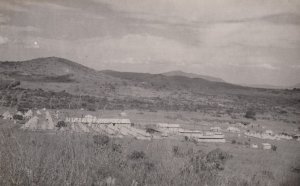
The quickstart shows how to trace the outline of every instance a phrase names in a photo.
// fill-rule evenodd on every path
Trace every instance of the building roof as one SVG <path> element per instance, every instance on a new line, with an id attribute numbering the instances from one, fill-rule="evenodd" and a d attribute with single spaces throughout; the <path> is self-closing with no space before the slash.
<path id="1" fill-rule="evenodd" d="M 119 119 L 111 118 L 113 119 L 107 118 L 100 118 L 96 120 L 96 123 L 107 124 L 112 124 L 110 123 L 115 124 L 131 124 L 131 121 L 128 119 Z"/>
<path id="2" fill-rule="evenodd" d="M 183 133 L 204 133 L 202 131 L 196 130 L 187 130 L 183 129 L 178 132 Z"/>
<path id="3" fill-rule="evenodd" d="M 161 123 L 157 123 L 157 127 L 164 128 L 180 128 L 180 125 L 179 124 L 175 124 Z"/>

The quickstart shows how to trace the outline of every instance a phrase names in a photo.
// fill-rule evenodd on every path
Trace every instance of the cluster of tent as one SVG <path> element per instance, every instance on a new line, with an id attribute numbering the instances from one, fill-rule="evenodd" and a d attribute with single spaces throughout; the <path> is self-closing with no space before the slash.
<path id="1" fill-rule="evenodd" d="M 23 129 L 36 130 L 47 130 L 47 129 L 51 130 L 55 129 L 55 125 L 52 119 L 51 115 L 47 110 L 43 115 L 42 113 L 38 116 L 34 116 L 27 121 L 21 128 Z"/>
<path id="2" fill-rule="evenodd" d="M 31 110 L 26 111 L 28 112 L 23 113 L 19 111 L 17 113 L 13 114 L 8 111 L 7 111 L 2 114 L 2 118 L 5 120 L 15 120 L 16 116 L 19 116 L 23 120 L 28 121 L 23 125 L 22 125 L 21 129 L 37 130 L 42 129 L 40 130 L 50 129 L 54 129 L 55 127 L 55 126 L 50 113 L 45 109 L 44 108 L 42 113 L 40 110 L 36 110 L 35 115 L 34 112 Z"/>
<path id="3" fill-rule="evenodd" d="M 8 111 L 6 111 L 6 112 L 2 114 L 3 119 L 6 120 L 13 120 L 13 115 Z"/>

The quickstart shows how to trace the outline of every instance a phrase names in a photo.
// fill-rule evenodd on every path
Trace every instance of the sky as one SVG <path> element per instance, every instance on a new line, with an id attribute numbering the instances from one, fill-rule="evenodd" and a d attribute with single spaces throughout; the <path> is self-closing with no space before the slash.
<path id="1" fill-rule="evenodd" d="M 137 72 L 159 73 L 176 70 L 219 77 L 230 83 L 243 84 L 265 84 L 281 86 L 288 86 L 300 83 L 300 0 L 294 0 L 136 0 L 0 0 L 0 61 L 14 61 L 53 56 L 65 58 L 98 70 L 108 69 Z"/>

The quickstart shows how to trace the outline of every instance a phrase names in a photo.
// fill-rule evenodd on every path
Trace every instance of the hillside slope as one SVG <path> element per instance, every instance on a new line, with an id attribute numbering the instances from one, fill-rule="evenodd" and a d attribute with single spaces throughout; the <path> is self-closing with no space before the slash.
<path id="1" fill-rule="evenodd" d="M 230 92 L 236 90 L 245 90 L 249 88 L 244 87 L 223 82 L 215 82 L 200 78 L 191 78 L 183 76 L 168 76 L 161 74 L 138 73 L 128 72 L 121 72 L 109 70 L 102 71 L 100 72 L 117 78 L 118 78 L 132 82 L 137 83 L 146 88 L 152 88 L 157 90 L 161 90 L 180 91 L 186 90 L 194 92 L 211 93 L 211 94 L 218 93 Z"/>
<path id="2" fill-rule="evenodd" d="M 93 95 L 110 93 L 109 88 L 109 84 L 112 82 L 118 83 L 121 81 L 117 79 L 76 63 L 62 58 L 52 57 L 46 58 L 39 58 L 26 61 L 8 62 L 0 62 L 0 78 L 5 79 L 11 79 L 21 81 L 21 88 L 37 89 L 41 89 L 55 91 L 60 91 L 65 90 L 68 92 L 75 94 L 89 94 Z"/>
<path id="3" fill-rule="evenodd" d="M 0 80 L 7 85 L 0 87 L 0 95 L 5 102 L 0 103 L 8 106 L 20 104 L 20 100 L 24 106 L 59 108 L 78 108 L 85 107 L 100 108 L 121 109 L 128 108 L 132 109 L 179 110 L 184 110 L 195 111 L 200 109 L 206 111 L 210 110 L 214 112 L 219 109 L 223 110 L 235 108 L 236 110 L 241 111 L 246 107 L 256 107 L 259 111 L 267 110 L 277 105 L 299 105 L 299 93 L 295 91 L 291 91 L 260 89 L 245 87 L 224 82 L 217 82 L 199 78 L 193 78 L 182 76 L 168 76 L 161 74 L 122 72 L 107 70 L 101 71 L 97 71 L 71 61 L 60 58 L 50 57 L 18 62 L 0 62 Z"/>
<path id="4" fill-rule="evenodd" d="M 209 81 L 218 82 L 226 82 L 223 79 L 210 76 L 200 75 L 201 74 L 188 73 L 181 71 L 172 71 L 168 72 L 162 73 L 162 75 L 169 76 L 179 76 L 191 78 L 199 78 L 204 79 Z"/>

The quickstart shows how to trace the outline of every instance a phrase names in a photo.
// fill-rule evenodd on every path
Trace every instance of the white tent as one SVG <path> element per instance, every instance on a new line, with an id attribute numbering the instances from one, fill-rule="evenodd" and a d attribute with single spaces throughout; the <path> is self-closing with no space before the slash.
<path id="1" fill-rule="evenodd" d="M 11 120 L 13 119 L 13 116 L 9 113 L 11 112 L 7 111 L 1 115 L 4 117 L 2 118 L 6 120 L 8 119 Z"/>
<path id="2" fill-rule="evenodd" d="M 45 130 L 49 129 L 51 130 L 55 128 L 55 126 L 53 122 L 52 118 L 49 112 L 47 111 L 46 110 L 45 115 L 41 115 L 40 117 L 35 116 L 33 117 L 25 123 L 25 125 L 21 127 L 22 129 L 39 130 Z"/>
<path id="3" fill-rule="evenodd" d="M 55 127 L 54 123 L 53 122 L 52 118 L 49 112 L 47 110 L 45 114 L 46 116 L 45 115 L 46 120 L 47 121 L 45 121 L 47 125 L 47 129 L 54 129 Z"/>
<path id="4" fill-rule="evenodd" d="M 35 116 L 33 117 L 25 123 L 26 124 L 21 127 L 23 129 L 29 129 L 33 130 L 38 129 L 38 125 L 39 119 L 37 116 Z"/>
<path id="5" fill-rule="evenodd" d="M 252 144 L 251 147 L 254 148 L 258 148 L 258 145 L 256 144 Z"/>
<path id="6" fill-rule="evenodd" d="M 33 114 L 32 110 L 28 110 L 24 115 L 24 117 L 28 119 L 32 117 L 33 115 Z"/>
<path id="7" fill-rule="evenodd" d="M 262 143 L 263 147 L 264 150 L 268 150 L 271 149 L 271 144 L 267 143 Z"/>
<path id="8" fill-rule="evenodd" d="M 19 111 L 15 114 L 18 115 L 23 116 L 23 113 Z"/>

